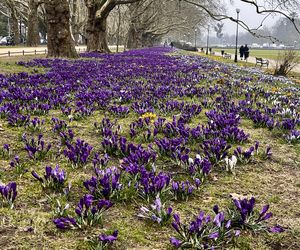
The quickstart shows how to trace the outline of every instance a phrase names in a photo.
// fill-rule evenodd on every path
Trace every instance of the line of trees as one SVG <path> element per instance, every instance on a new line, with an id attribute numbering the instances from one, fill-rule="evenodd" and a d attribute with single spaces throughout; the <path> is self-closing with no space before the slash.
<path id="1" fill-rule="evenodd" d="M 239 44 L 249 44 L 256 43 L 261 45 L 265 43 L 270 45 L 273 42 L 277 44 L 283 44 L 287 46 L 293 47 L 300 48 L 300 40 L 299 33 L 296 32 L 293 25 L 290 20 L 284 17 L 280 17 L 271 27 L 264 26 L 257 31 L 256 32 L 257 36 L 245 31 L 239 34 Z M 218 35 L 217 30 L 220 26 L 216 26 L 215 29 L 215 36 L 212 35 L 210 39 L 211 44 L 234 45 L 236 38 L 235 34 L 230 35 L 221 33 L 223 36 Z M 295 21 L 299 27 L 300 25 L 300 18 L 297 16 L 295 16 Z M 267 37 L 273 37 L 278 40 L 271 40 Z M 263 37 L 266 36 L 266 38 Z"/>
<path id="2" fill-rule="evenodd" d="M 27 46 L 39 46 L 41 36 L 45 39 L 47 35 L 48 57 L 78 57 L 74 46 L 81 41 L 86 42 L 88 51 L 109 52 L 108 41 L 119 44 L 123 44 L 130 48 L 136 48 L 146 46 L 150 46 L 159 41 L 168 34 L 173 37 L 179 37 L 182 32 L 192 33 L 208 23 L 209 19 L 220 20 L 229 19 L 234 22 L 239 22 L 239 25 L 248 30 L 247 25 L 225 14 L 227 10 L 216 0 L 93 0 L 0 0 L 0 16 L 10 21 L 10 31 L 14 36 L 15 45 L 20 42 L 22 34 L 27 34 L 26 41 Z M 266 8 L 262 10 L 258 7 L 257 12 L 264 14 L 274 13 L 282 15 L 293 24 L 296 31 L 298 31 L 294 18 L 282 11 L 278 12 L 280 3 L 287 10 L 288 6 L 293 7 L 299 3 L 295 0 L 288 0 L 283 3 L 279 0 L 271 0 L 269 6 L 271 7 L 274 1 L 278 1 L 276 9 Z M 239 0 L 253 6 L 252 0 Z M 22 33 L 22 26 L 26 31 Z M 248 32 L 254 33 L 253 29 Z"/>

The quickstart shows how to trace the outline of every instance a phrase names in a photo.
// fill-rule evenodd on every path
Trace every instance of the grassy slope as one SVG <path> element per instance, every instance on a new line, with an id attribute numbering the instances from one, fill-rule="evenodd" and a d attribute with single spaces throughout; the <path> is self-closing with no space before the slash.
<path id="1" fill-rule="evenodd" d="M 21 61 L 29 61 L 35 58 L 45 58 L 45 55 L 26 55 L 24 56 L 3 57 L 0 57 L 0 74 L 6 74 L 23 72 L 27 72 L 32 73 L 37 72 L 41 73 L 44 72 L 44 69 L 39 68 L 39 69 L 28 68 L 21 66 L 17 65 L 16 62 Z"/>
<path id="2" fill-rule="evenodd" d="M 250 56 L 257 57 L 261 57 L 263 58 L 276 60 L 278 56 L 278 53 L 283 50 L 273 50 L 255 49 L 251 49 L 250 47 Z M 224 48 L 224 50 L 227 53 L 235 54 L 235 50 L 233 49 L 228 49 Z M 219 52 L 223 49 L 217 48 L 213 50 Z M 300 52 L 298 49 L 298 53 L 300 56 Z"/>
<path id="3" fill-rule="evenodd" d="M 300 219 L 299 215 L 300 175 L 299 167 L 300 163 L 300 147 L 287 144 L 275 135 L 265 129 L 253 129 L 252 122 L 243 119 L 242 128 L 251 134 L 250 141 L 245 147 L 257 140 L 261 142 L 262 146 L 272 145 L 274 157 L 271 162 L 263 162 L 259 160 L 245 166 L 239 166 L 235 177 L 224 173 L 214 173 L 203 189 L 197 192 L 195 197 L 186 202 L 180 202 L 172 204 L 175 210 L 185 217 L 191 217 L 191 213 L 196 214 L 200 208 L 209 211 L 214 204 L 220 204 L 223 208 L 229 204 L 230 194 L 253 195 L 258 199 L 258 207 L 270 202 L 271 210 L 275 215 L 272 220 L 292 229 L 281 235 L 263 235 L 257 236 L 243 235 L 239 241 L 239 249 L 300 249 Z M 51 220 L 51 204 L 38 184 L 31 176 L 30 171 L 20 178 L 13 175 L 4 174 L 9 171 L 9 160 L 0 160 L 0 167 L 6 171 L 0 173 L 4 182 L 17 178 L 20 187 L 15 210 L 9 210 L 5 208 L 0 209 L 0 249 L 87 249 L 87 238 L 100 233 L 100 227 L 85 231 L 74 231 L 60 232 L 55 229 Z M 115 247 L 117 249 L 169 249 L 168 237 L 173 234 L 173 230 L 167 227 L 161 228 L 137 219 L 136 215 L 139 206 L 135 202 L 130 203 L 119 203 L 110 211 L 104 227 L 113 228 L 118 228 L 120 232 L 120 238 Z M 81 138 L 96 147 L 96 152 L 100 147 L 99 143 L 100 139 L 93 131 L 93 121 L 101 121 L 103 114 L 96 112 L 93 116 L 78 122 L 73 121 L 70 126 L 74 131 L 76 136 Z M 60 166 L 68 171 L 73 186 L 72 205 L 74 206 L 78 199 L 76 191 L 83 193 L 82 181 L 90 177 L 92 172 L 90 167 L 74 171 L 65 160 L 59 160 Z M 0 132 L 1 144 L 9 143 L 23 159 L 26 154 L 20 147 L 20 135 L 24 132 L 24 128 L 9 128 L 5 122 L 3 125 L 4 131 Z M 55 164 L 59 162 L 53 157 L 42 162 L 36 163 L 30 161 L 26 163 L 29 170 L 35 169 L 40 173 L 46 164 L 50 163 Z M 47 117 L 43 117 L 47 124 L 43 132 L 47 137 L 47 141 L 55 141 L 55 135 L 50 130 L 49 121 L 53 115 L 63 118 L 61 115 L 57 115 L 55 111 L 51 111 Z M 117 121 L 124 127 L 128 128 L 129 123 L 138 116 L 130 113 L 129 117 Z M 205 119 L 202 113 L 193 123 L 203 123 Z M 27 232 L 28 227 L 34 227 L 34 232 Z M 122 134 L 127 135 L 127 129 Z"/>

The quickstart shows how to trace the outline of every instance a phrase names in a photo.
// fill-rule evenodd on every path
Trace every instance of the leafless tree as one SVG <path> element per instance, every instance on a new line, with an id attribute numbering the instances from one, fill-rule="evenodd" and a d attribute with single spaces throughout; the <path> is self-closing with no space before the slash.
<path id="1" fill-rule="evenodd" d="M 124 44 L 126 39 L 129 28 L 128 7 L 129 6 L 124 5 L 120 5 L 112 11 L 108 17 L 107 22 L 107 35 L 108 43 L 112 44 L 116 44 L 118 48 L 120 44 Z"/>
<path id="2" fill-rule="evenodd" d="M 168 34 L 191 34 L 197 26 L 203 26 L 208 22 L 208 18 L 218 21 L 228 19 L 237 23 L 252 34 L 262 37 L 274 38 L 259 31 L 267 17 L 274 14 L 279 14 L 293 24 L 296 33 L 300 34 L 299 23 L 292 14 L 300 5 L 299 0 L 236 0 L 253 6 L 258 14 L 265 16 L 260 26 L 252 29 L 244 22 L 226 14 L 225 7 L 216 0 L 0 0 L 0 12 L 10 18 L 15 43 L 20 42 L 20 34 L 19 25 L 20 21 L 28 27 L 27 46 L 35 46 L 39 44 L 39 23 L 45 19 L 47 24 L 47 29 L 49 56 L 61 56 L 72 57 L 76 56 L 74 46 L 80 39 L 80 35 L 85 37 L 88 51 L 94 51 L 109 52 L 107 40 L 107 32 L 113 43 L 124 39 L 127 32 L 127 44 L 129 48 L 146 46 L 150 46 Z M 117 10 L 116 6 L 124 6 Z"/>
<path id="3" fill-rule="evenodd" d="M 69 0 L 71 17 L 71 26 L 72 36 L 74 40 L 76 45 L 81 41 L 82 42 L 81 38 L 85 37 L 85 30 L 84 32 L 86 21 L 87 23 L 87 11 L 85 5 L 85 1 L 83 0 Z"/>
<path id="4" fill-rule="evenodd" d="M 14 42 L 15 44 L 19 44 L 21 40 L 20 37 L 19 20 L 22 18 L 25 22 L 27 19 L 27 14 L 28 6 L 27 1 L 17 0 L 0 0 L 1 13 L 6 16 L 10 18 L 11 22 L 11 33 L 14 37 Z"/>
<path id="5" fill-rule="evenodd" d="M 142 0 L 84 0 L 88 11 L 88 16 L 86 28 L 87 38 L 87 51 L 93 51 L 108 52 L 110 51 L 108 47 L 107 40 L 107 19 L 112 10 L 117 6 L 120 5 L 128 4 L 141 1 Z"/>
<path id="6" fill-rule="evenodd" d="M 214 9 L 215 8 L 211 8 L 210 1 L 204 0 L 205 1 L 199 0 L 177 0 L 180 2 L 184 2 L 192 5 L 197 7 L 200 11 L 204 11 L 208 16 L 217 21 L 230 20 L 239 24 L 242 28 L 246 30 L 253 35 L 264 38 L 268 38 L 273 41 L 279 40 L 275 37 L 266 35 L 267 36 L 263 35 L 257 31 L 262 28 L 265 21 L 269 16 L 274 15 L 278 15 L 282 16 L 286 18 L 293 24 L 295 30 L 300 36 L 300 26 L 296 21 L 292 14 L 294 12 L 295 8 L 298 9 L 300 8 L 300 2 L 297 0 L 262 0 L 237 0 L 237 1 L 248 4 L 256 9 L 257 14 L 265 16 L 264 17 L 258 27 L 250 28 L 248 24 L 242 20 L 238 20 L 234 17 L 227 15 L 226 12 L 222 13 L 216 13 Z"/>
<path id="7" fill-rule="evenodd" d="M 32 47 L 36 46 L 40 44 L 39 27 L 39 22 L 38 9 L 40 5 L 45 1 L 42 0 L 28 0 L 28 19 L 27 23 L 28 29 L 28 33 L 26 42 L 27 46 L 31 46 Z"/>
<path id="8" fill-rule="evenodd" d="M 278 56 L 276 63 L 274 74 L 275 75 L 287 76 L 293 69 L 300 61 L 300 57 L 296 50 L 284 50 L 284 51 L 279 53 Z"/>
<path id="9" fill-rule="evenodd" d="M 45 0 L 44 5 L 45 8 L 48 27 L 48 40 L 47 44 L 48 52 L 48 57 L 77 57 L 74 41 L 72 37 L 71 28 L 71 23 L 70 18 L 71 20 L 70 8 L 68 0 Z"/>
<path id="10" fill-rule="evenodd" d="M 127 46 L 129 48 L 134 48 L 147 46 L 151 46 L 156 42 L 160 41 L 162 37 L 172 32 L 193 32 L 197 25 L 204 24 L 206 17 L 200 12 L 195 10 L 193 6 L 185 4 L 182 8 L 178 9 L 178 0 L 145 0 L 140 2 L 131 4 L 128 11 L 130 16 L 130 29 L 129 27 Z"/>

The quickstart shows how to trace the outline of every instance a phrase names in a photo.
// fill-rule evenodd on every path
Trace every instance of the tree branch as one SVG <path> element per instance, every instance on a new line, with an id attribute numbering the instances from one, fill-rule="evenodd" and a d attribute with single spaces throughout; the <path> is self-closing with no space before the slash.
<path id="1" fill-rule="evenodd" d="M 259 27 L 254 29 L 249 27 L 245 22 L 241 20 L 237 20 L 236 18 L 223 14 L 214 13 L 206 6 L 202 4 L 194 2 L 190 0 L 180 0 L 178 1 L 183 1 L 189 4 L 190 4 L 194 5 L 198 7 L 208 14 L 212 19 L 218 21 L 229 20 L 236 23 L 251 34 L 257 37 L 270 39 L 273 43 L 275 41 L 279 41 L 278 39 L 272 36 L 268 35 L 262 35 L 257 33 L 256 31 L 261 27 L 263 23 L 260 24 Z M 271 14 L 275 12 L 275 13 L 280 14 L 280 13 L 286 17 L 287 17 L 287 15 L 280 11 L 277 11 L 265 10 L 259 12 Z M 300 31 L 297 26 L 294 19 L 293 22 L 289 16 L 289 20 L 291 20 L 296 28 L 297 31 L 300 35 Z M 249 2 L 253 3 L 252 1 L 248 0 L 240 0 L 244 2 Z"/>

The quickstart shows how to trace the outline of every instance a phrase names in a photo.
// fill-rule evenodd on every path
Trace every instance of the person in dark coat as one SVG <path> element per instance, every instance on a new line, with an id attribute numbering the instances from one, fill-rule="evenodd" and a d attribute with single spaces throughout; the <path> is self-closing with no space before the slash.
<path id="1" fill-rule="evenodd" d="M 249 49 L 247 45 L 247 43 L 244 48 L 244 56 L 245 60 L 247 60 L 249 56 Z"/>
<path id="2" fill-rule="evenodd" d="M 244 54 L 244 49 L 246 48 L 242 45 L 239 49 L 240 59 L 243 60 Z"/>

